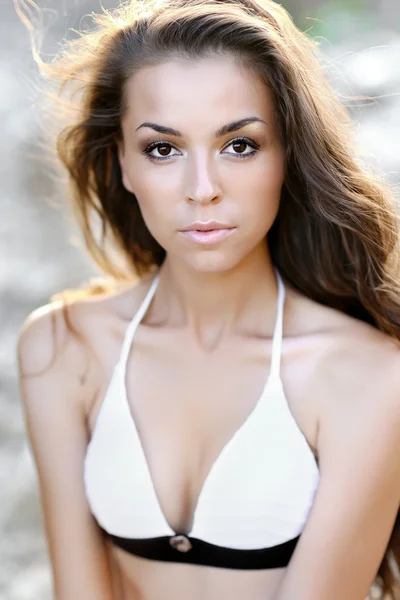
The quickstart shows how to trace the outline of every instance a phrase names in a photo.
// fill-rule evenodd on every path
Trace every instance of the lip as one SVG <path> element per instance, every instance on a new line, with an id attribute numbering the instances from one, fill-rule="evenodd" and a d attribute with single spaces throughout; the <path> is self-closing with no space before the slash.
<path id="1" fill-rule="evenodd" d="M 207 231 L 214 230 L 231 229 L 232 227 L 226 224 L 221 223 L 217 221 L 213 220 L 213 221 L 202 222 L 198 221 L 193 223 L 187 227 L 180 231 Z"/>
<path id="2" fill-rule="evenodd" d="M 210 245 L 215 244 L 227 238 L 236 231 L 236 227 L 229 227 L 225 227 L 221 228 L 216 228 L 208 230 L 187 229 L 179 232 L 191 241 L 197 244 L 204 245 Z"/>

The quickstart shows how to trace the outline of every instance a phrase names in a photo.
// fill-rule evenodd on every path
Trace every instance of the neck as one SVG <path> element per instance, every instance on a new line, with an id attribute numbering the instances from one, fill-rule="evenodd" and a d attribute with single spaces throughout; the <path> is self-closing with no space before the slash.
<path id="1" fill-rule="evenodd" d="M 200 271 L 167 256 L 161 268 L 158 298 L 160 307 L 154 309 L 163 313 L 164 320 L 172 325 L 187 328 L 202 348 L 215 349 L 225 337 L 238 333 L 272 336 L 276 319 L 278 289 L 275 272 L 266 243 L 261 245 L 240 264 L 231 269 L 217 272 Z"/>

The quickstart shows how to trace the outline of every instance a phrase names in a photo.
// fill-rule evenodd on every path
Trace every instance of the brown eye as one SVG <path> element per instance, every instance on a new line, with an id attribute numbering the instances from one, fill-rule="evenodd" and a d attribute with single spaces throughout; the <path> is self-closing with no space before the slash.
<path id="1" fill-rule="evenodd" d="M 236 157 L 240 159 L 245 159 L 252 156 L 257 153 L 260 147 L 261 146 L 254 141 L 244 137 L 240 137 L 235 139 L 231 141 L 228 147 L 233 147 L 234 153 L 230 152 L 226 153 Z M 250 148 L 252 150 L 246 152 L 246 148 Z"/>
<path id="2" fill-rule="evenodd" d="M 235 142 L 232 146 L 235 150 L 235 152 L 241 153 L 245 152 L 245 148 L 249 145 L 243 142 Z"/>
<path id="3" fill-rule="evenodd" d="M 169 158 L 175 155 L 170 153 L 173 148 L 169 143 L 161 141 L 156 141 L 143 150 L 143 153 L 151 159 L 160 161 L 165 160 Z M 157 155 L 153 153 L 157 151 Z"/>
<path id="4" fill-rule="evenodd" d="M 168 156 L 169 154 L 168 149 L 170 150 L 171 147 L 169 145 L 165 144 L 158 146 L 158 152 L 159 152 L 161 156 Z M 167 149 L 167 152 L 164 151 Z"/>

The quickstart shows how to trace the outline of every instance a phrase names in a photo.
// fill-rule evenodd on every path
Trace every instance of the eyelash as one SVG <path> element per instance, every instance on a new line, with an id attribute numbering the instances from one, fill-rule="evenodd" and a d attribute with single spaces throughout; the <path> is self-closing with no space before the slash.
<path id="1" fill-rule="evenodd" d="M 162 146 L 169 146 L 173 148 L 172 144 L 162 140 L 157 140 L 144 149 L 143 152 L 149 160 L 154 160 L 160 162 L 168 160 L 174 156 L 156 157 L 150 154 L 153 150 Z M 240 159 L 248 158 L 256 153 L 260 147 L 260 145 L 253 141 L 247 138 L 242 137 L 238 137 L 231 141 L 228 145 L 229 146 L 236 143 L 243 143 L 253 148 L 253 151 L 246 154 L 233 154 Z"/>

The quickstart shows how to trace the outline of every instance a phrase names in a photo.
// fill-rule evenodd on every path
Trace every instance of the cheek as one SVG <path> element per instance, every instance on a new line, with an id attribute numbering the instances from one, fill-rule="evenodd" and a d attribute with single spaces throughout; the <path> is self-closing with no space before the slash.
<path id="1" fill-rule="evenodd" d="M 240 203 L 244 202 L 245 220 L 254 228 L 258 230 L 269 229 L 275 219 L 279 207 L 282 187 L 285 175 L 284 161 L 281 153 L 277 152 L 269 156 L 264 160 L 255 162 L 251 169 L 247 171 L 245 177 L 242 174 L 231 181 L 232 188 L 235 197 L 240 199 Z"/>
<path id="2" fill-rule="evenodd" d="M 170 229 L 174 221 L 174 210 L 176 210 L 173 199 L 177 197 L 175 188 L 168 184 L 168 180 L 164 177 L 157 174 L 154 170 L 148 169 L 145 173 L 143 168 L 138 176 L 135 174 L 133 189 L 140 207 L 143 218 L 150 232 L 162 244 L 166 232 Z"/>

